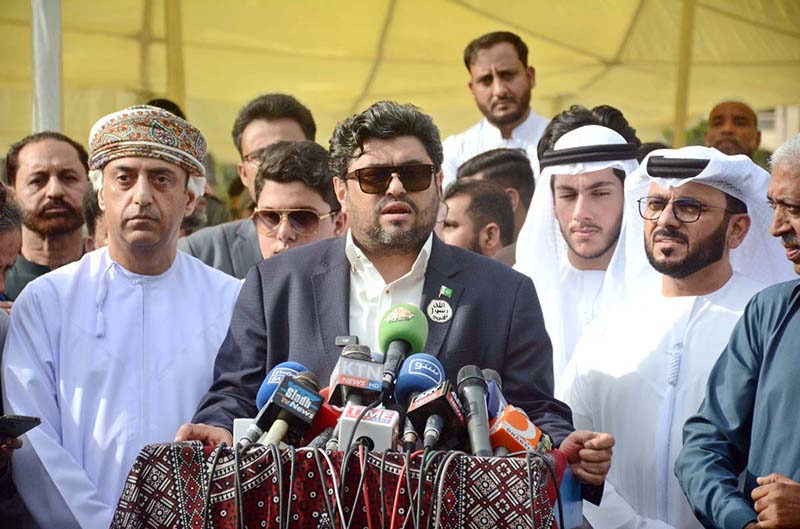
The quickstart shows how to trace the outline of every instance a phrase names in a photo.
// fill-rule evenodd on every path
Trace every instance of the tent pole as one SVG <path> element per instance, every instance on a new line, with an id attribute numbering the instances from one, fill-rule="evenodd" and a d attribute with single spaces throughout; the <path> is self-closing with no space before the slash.
<path id="1" fill-rule="evenodd" d="M 695 0 L 683 0 L 680 27 L 679 43 L 676 78 L 676 92 L 675 97 L 673 147 L 678 148 L 686 145 L 686 130 L 688 103 L 689 78 L 692 55 L 693 34 L 695 10 Z"/>
<path id="2" fill-rule="evenodd" d="M 185 83 L 182 38 L 181 0 L 165 0 L 165 22 L 167 69 L 167 97 L 179 105 L 185 112 Z"/>
<path id="3" fill-rule="evenodd" d="M 62 79 L 62 45 L 61 0 L 31 0 L 33 67 L 33 93 L 32 132 L 49 131 L 61 131 L 63 106 Z"/>

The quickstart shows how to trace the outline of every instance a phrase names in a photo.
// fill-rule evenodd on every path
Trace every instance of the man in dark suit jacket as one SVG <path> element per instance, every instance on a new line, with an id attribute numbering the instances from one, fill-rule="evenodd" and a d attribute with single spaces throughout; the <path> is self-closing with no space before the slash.
<path id="1" fill-rule="evenodd" d="M 441 200 L 442 150 L 438 131 L 430 118 L 412 106 L 383 101 L 338 125 L 331 140 L 331 165 L 336 193 L 351 226 L 347 236 L 294 248 L 259 264 L 248 274 L 232 317 L 231 327 L 217 357 L 214 383 L 200 404 L 193 423 L 181 426 L 176 440 L 197 439 L 209 444 L 232 443 L 231 428 L 234 417 L 254 417 L 256 394 L 267 372 L 281 361 L 296 360 L 326 381 L 341 354 L 333 339 L 339 335 L 358 334 L 371 346 L 384 306 L 415 297 L 422 309 L 428 311 L 429 333 L 424 351 L 441 359 L 448 377 L 453 381 L 460 367 L 470 364 L 499 371 L 508 400 L 526 410 L 534 421 L 570 456 L 574 474 L 587 484 L 602 485 L 610 463 L 613 436 L 585 431 L 573 432 L 570 408 L 553 398 L 552 352 L 532 282 L 528 278 L 492 260 L 442 243 L 432 234 Z M 434 301 L 444 310 L 437 313 L 427 308 Z"/>
<path id="2" fill-rule="evenodd" d="M 315 140 L 316 126 L 311 112 L 292 96 L 281 94 L 265 94 L 251 101 L 240 110 L 232 130 L 233 139 L 241 158 L 237 166 L 239 176 L 255 204 L 255 181 L 261 157 L 266 147 L 279 141 L 290 141 Z M 179 240 L 178 249 L 196 257 L 206 264 L 240 279 L 244 278 L 252 266 L 261 261 L 262 257 L 259 248 L 257 234 L 252 221 L 248 218 L 205 228 Z"/>

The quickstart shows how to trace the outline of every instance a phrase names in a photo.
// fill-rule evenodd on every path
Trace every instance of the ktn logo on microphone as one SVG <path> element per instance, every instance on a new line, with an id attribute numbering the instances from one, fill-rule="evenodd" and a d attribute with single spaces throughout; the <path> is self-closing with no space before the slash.
<path id="1" fill-rule="evenodd" d="M 429 361 L 423 360 L 416 360 L 416 359 L 411 362 L 408 372 L 411 374 L 425 377 L 437 384 L 442 381 L 444 377 L 439 367 Z"/>

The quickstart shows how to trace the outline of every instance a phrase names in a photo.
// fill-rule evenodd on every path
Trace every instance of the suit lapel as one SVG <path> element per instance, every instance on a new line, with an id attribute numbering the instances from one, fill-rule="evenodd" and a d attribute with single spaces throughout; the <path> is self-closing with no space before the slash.
<path id="1" fill-rule="evenodd" d="M 334 337 L 349 334 L 349 291 L 350 285 L 349 262 L 344 251 L 345 245 L 345 238 L 341 237 L 329 244 L 312 278 L 315 309 L 321 336 L 323 350 L 337 357 L 342 350 L 335 344 Z"/>
<path id="2" fill-rule="evenodd" d="M 429 327 L 428 339 L 425 348 L 425 353 L 435 356 L 440 354 L 442 345 L 457 311 L 460 299 L 463 292 L 463 285 L 460 280 L 461 268 L 452 251 L 434 235 L 432 248 L 424 283 L 423 292 L 420 308 L 427 316 Z M 449 305 L 452 311 L 450 317 L 445 318 L 440 315 L 436 317 L 437 321 L 431 318 L 430 304 L 434 301 L 445 306 Z"/>
<path id="3" fill-rule="evenodd" d="M 232 263 L 234 270 L 234 274 L 238 277 L 245 277 L 251 267 L 260 262 L 262 258 L 258 244 L 257 234 L 253 223 L 249 218 L 239 223 L 235 232 L 235 237 L 232 243 L 231 252 Z"/>

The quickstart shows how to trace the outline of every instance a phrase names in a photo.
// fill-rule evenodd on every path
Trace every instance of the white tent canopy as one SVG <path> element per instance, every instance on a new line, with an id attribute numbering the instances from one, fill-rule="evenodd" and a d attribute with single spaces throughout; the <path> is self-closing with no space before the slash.
<path id="1" fill-rule="evenodd" d="M 585 105 L 610 104 L 620 108 L 645 140 L 659 140 L 664 129 L 672 127 L 684 104 L 676 90 L 682 20 L 685 30 L 686 111 L 690 121 L 706 115 L 711 106 L 722 99 L 743 99 L 758 108 L 800 103 L 800 1 L 688 0 L 694 24 L 687 27 L 682 2 L 658 0 L 485 1 L 397 0 L 312 1 L 242 0 L 224 3 L 207 0 L 167 0 L 176 15 L 167 23 L 165 0 L 61 0 L 63 132 L 85 143 L 91 125 L 99 116 L 152 97 L 171 97 L 183 102 L 188 116 L 206 135 L 212 151 L 224 162 L 237 159 L 229 133 L 237 109 L 257 94 L 279 91 L 293 94 L 311 109 L 319 125 L 317 141 L 324 145 L 337 121 L 381 98 L 415 103 L 433 116 L 444 136 L 462 130 L 480 118 L 466 85 L 468 78 L 462 57 L 465 45 L 474 37 L 493 30 L 513 30 L 527 42 L 538 79 L 531 103 L 539 113 L 548 117 L 576 102 Z M 32 9 L 52 2 L 42 0 L 5 0 L 0 15 L 0 142 L 4 147 L 30 133 L 34 95 Z M 168 69 L 167 36 L 173 37 Z"/>

